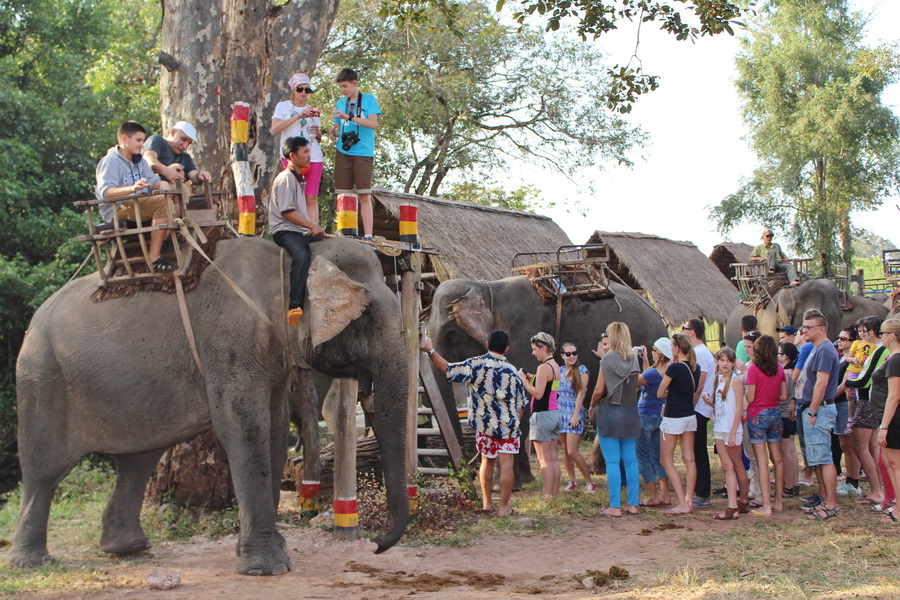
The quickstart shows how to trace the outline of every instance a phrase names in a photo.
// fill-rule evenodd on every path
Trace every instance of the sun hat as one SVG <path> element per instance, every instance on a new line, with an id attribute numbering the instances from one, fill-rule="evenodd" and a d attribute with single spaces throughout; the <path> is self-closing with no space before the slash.
<path id="1" fill-rule="evenodd" d="M 300 85 L 309 86 L 311 82 L 310 78 L 306 74 L 302 73 L 295 73 L 287 82 L 288 87 L 292 90 Z"/>

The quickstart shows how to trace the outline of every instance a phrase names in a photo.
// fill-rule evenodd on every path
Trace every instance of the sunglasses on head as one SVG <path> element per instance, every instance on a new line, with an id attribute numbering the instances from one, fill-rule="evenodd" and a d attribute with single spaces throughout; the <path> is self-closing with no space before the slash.
<path id="1" fill-rule="evenodd" d="M 311 87 L 307 87 L 299 86 L 295 88 L 295 91 L 300 93 L 304 93 L 304 92 L 308 94 L 314 93 L 314 91 Z"/>
<path id="2" fill-rule="evenodd" d="M 565 357 L 577 356 L 578 352 L 576 351 L 564 351 L 563 353 Z"/>

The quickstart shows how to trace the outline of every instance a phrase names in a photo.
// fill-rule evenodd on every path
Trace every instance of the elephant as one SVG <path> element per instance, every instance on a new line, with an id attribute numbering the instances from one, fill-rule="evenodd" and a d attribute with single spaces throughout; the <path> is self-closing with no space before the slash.
<path id="1" fill-rule="evenodd" d="M 148 291 L 95 303 L 90 297 L 98 285 L 97 273 L 76 279 L 53 294 L 34 315 L 17 361 L 18 444 L 22 475 L 22 501 L 8 562 L 15 567 L 37 566 L 51 559 L 47 549 L 47 520 L 55 488 L 83 456 L 96 452 L 112 456 L 118 477 L 102 519 L 101 550 L 118 555 L 141 551 L 151 546 L 140 525 L 140 510 L 148 478 L 164 449 L 212 428 L 227 453 L 240 512 L 237 573 L 252 575 L 280 574 L 292 568 L 282 535 L 275 530 L 280 478 L 286 456 L 292 359 L 330 376 L 371 379 L 375 392 L 375 410 L 392 528 L 378 540 L 378 553 L 398 542 L 410 518 L 404 465 L 407 371 L 398 300 L 383 281 L 380 264 L 370 248 L 349 239 L 326 239 L 313 244 L 305 313 L 298 327 L 288 327 L 286 298 L 291 259 L 273 242 L 259 238 L 221 239 L 216 248 L 214 263 L 185 297 L 202 372 L 193 359 L 175 295 Z M 222 273 L 247 295 L 243 300 Z"/>
<path id="2" fill-rule="evenodd" d="M 531 355 L 530 337 L 541 330 L 556 336 L 556 305 L 543 305 L 541 297 L 526 276 L 516 276 L 490 282 L 455 279 L 442 282 L 435 293 L 430 311 L 428 331 L 438 352 L 448 360 L 454 362 L 485 353 L 487 337 L 492 329 L 504 329 L 510 334 L 510 347 L 506 356 L 515 367 L 534 373 L 538 364 Z M 656 339 L 667 336 L 667 328 L 661 316 L 640 295 L 623 285 L 611 282 L 610 287 L 615 297 L 602 299 L 583 299 L 577 296 L 564 297 L 558 346 L 565 342 L 574 343 L 580 351 L 579 357 L 590 373 L 587 400 L 596 380 L 600 362 L 590 350 L 596 348 L 599 337 L 611 321 L 622 321 L 628 324 L 634 345 L 645 345 L 649 348 Z M 454 415 L 456 408 L 450 386 L 443 374 L 437 374 L 436 378 L 449 412 Z M 524 451 L 517 456 L 516 478 L 526 483 L 532 479 Z M 523 422 L 523 438 L 528 434 L 526 418 Z"/>
<path id="3" fill-rule="evenodd" d="M 834 282 L 828 279 L 812 279 L 796 287 L 786 287 L 777 292 L 772 301 L 763 308 L 756 311 L 759 332 L 778 338 L 776 328 L 791 325 L 799 328 L 802 323 L 804 313 L 810 309 L 819 309 L 828 320 L 828 339 L 835 340 L 841 330 L 861 317 L 871 315 L 885 316 L 887 312 L 884 307 L 869 299 L 850 295 L 850 309 L 846 310 L 841 306 L 840 292 Z M 729 315 L 726 326 L 726 343 L 733 348 L 740 340 L 740 317 L 753 313 L 748 306 L 740 305 Z"/>

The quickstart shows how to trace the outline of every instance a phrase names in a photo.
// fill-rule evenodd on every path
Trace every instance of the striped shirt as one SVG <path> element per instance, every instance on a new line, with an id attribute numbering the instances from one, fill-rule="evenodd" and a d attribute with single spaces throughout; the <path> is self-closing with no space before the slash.
<path id="1" fill-rule="evenodd" d="M 519 411 L 524 409 L 527 399 L 523 384 L 514 368 L 504 356 L 491 352 L 484 355 L 471 358 L 461 362 L 448 364 L 447 373 L 448 380 L 455 383 L 467 383 L 470 391 L 468 405 L 469 411 L 468 424 L 477 432 L 493 437 L 502 439 L 517 438 L 520 434 Z"/>

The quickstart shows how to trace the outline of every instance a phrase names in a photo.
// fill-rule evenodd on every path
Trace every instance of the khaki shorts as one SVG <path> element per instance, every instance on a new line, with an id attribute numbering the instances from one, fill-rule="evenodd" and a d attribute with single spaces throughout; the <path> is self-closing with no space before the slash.
<path id="1" fill-rule="evenodd" d="M 140 211 L 140 216 L 142 221 L 153 220 L 168 220 L 167 203 L 167 196 L 160 194 L 153 194 L 143 198 L 127 200 L 117 207 L 117 214 L 119 219 L 137 221 L 135 203 L 137 203 Z"/>
<path id="2" fill-rule="evenodd" d="M 335 154 L 334 175 L 335 194 L 354 193 L 354 187 L 357 194 L 371 194 L 374 165 L 374 158 L 365 156 L 351 156 L 336 150 Z"/>

